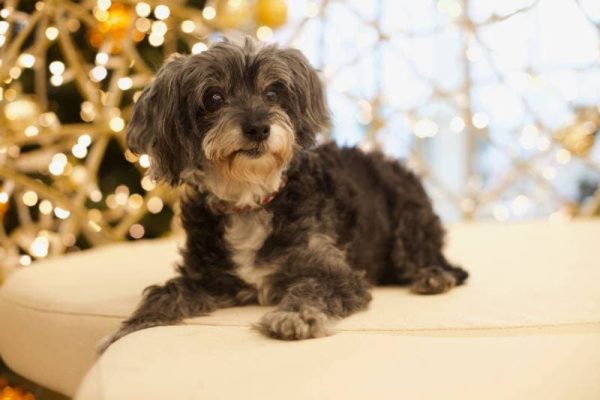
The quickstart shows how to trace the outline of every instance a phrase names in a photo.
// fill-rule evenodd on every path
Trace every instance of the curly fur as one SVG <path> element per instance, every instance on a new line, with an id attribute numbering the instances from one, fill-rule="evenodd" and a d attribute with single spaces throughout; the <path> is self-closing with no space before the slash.
<path id="1" fill-rule="evenodd" d="M 258 330 L 274 338 L 289 340 L 313 338 L 330 334 L 332 322 L 368 307 L 371 285 L 408 284 L 416 294 L 442 293 L 464 282 L 468 275 L 464 270 L 449 263 L 442 253 L 444 230 L 418 178 L 399 163 L 378 153 L 366 154 L 354 148 L 339 148 L 332 143 L 313 148 L 315 134 L 329 126 L 329 116 L 323 89 L 316 72 L 298 51 L 270 46 L 260 48 L 248 41 L 240 45 L 225 41 L 216 45 L 200 55 L 177 57 L 162 68 L 153 84 L 147 88 L 135 108 L 127 139 L 132 151 L 151 154 L 154 161 L 153 173 L 157 179 L 188 188 L 181 200 L 181 220 L 188 237 L 177 277 L 163 285 L 148 288 L 140 306 L 105 345 L 133 331 L 151 326 L 170 324 L 220 308 L 256 302 L 278 306 L 255 325 Z M 268 139 L 260 143 L 265 152 L 259 157 L 244 159 L 236 176 L 216 175 L 222 161 L 235 164 L 239 151 L 252 143 L 244 134 L 244 125 L 256 121 L 282 127 L 284 141 L 271 146 Z M 230 100 L 217 112 L 208 112 L 201 101 L 204 91 L 217 84 Z M 275 82 L 278 86 L 278 101 L 267 103 L 260 94 Z M 274 154 L 282 154 L 280 161 L 261 171 L 252 169 Z M 271 202 L 263 206 L 260 200 L 282 186 Z M 251 207 L 240 213 L 231 207 L 240 205 Z M 253 171 L 251 180 L 243 170 Z"/>

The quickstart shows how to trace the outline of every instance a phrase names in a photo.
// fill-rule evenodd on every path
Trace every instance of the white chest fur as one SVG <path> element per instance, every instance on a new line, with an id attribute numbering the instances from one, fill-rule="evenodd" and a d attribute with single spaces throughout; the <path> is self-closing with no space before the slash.
<path id="1" fill-rule="evenodd" d="M 224 237 L 228 245 L 232 255 L 232 259 L 236 268 L 235 273 L 244 281 L 258 290 L 259 302 L 263 303 L 263 300 L 266 296 L 267 288 L 265 284 L 265 278 L 273 272 L 273 265 L 262 264 L 256 264 L 256 255 L 258 251 L 263 245 L 265 240 L 272 231 L 271 220 L 271 214 L 262 209 L 254 211 L 236 214 L 231 214 L 228 219 L 225 230 Z"/>

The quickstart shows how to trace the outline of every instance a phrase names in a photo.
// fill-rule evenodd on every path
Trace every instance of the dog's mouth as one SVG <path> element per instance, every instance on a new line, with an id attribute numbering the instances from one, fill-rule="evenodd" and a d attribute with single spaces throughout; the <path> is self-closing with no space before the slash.
<path id="1" fill-rule="evenodd" d="M 254 146 L 247 148 L 243 148 L 239 150 L 237 150 L 234 154 L 235 156 L 240 155 L 242 155 L 251 158 L 258 158 L 262 156 L 265 152 L 266 151 L 264 147 L 265 146 L 258 145 L 254 145 Z"/>

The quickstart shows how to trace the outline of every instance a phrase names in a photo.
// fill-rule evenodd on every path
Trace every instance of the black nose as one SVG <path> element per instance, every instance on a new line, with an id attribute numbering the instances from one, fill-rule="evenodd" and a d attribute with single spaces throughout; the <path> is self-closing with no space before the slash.
<path id="1" fill-rule="evenodd" d="M 254 141 L 262 141 L 266 140 L 269 136 L 270 132 L 270 126 L 267 124 L 248 124 L 243 128 L 243 132 L 245 136 Z"/>

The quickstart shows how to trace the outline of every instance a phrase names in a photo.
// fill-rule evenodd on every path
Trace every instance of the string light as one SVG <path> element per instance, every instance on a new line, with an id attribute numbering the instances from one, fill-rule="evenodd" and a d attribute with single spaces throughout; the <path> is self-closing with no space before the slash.
<path id="1" fill-rule="evenodd" d="M 527 125 L 522 129 L 522 133 L 520 136 L 519 140 L 522 148 L 529 150 L 529 149 L 533 149 L 536 145 L 538 139 L 539 131 L 535 125 Z"/>
<path id="2" fill-rule="evenodd" d="M 482 112 L 476 112 L 472 117 L 472 122 L 474 127 L 478 129 L 483 129 L 487 127 L 489 123 L 489 120 L 488 115 Z"/>
<path id="3" fill-rule="evenodd" d="M 196 27 L 195 23 L 193 21 L 189 20 L 184 20 L 180 25 L 182 32 L 187 33 L 191 33 L 195 31 Z"/>
<path id="4" fill-rule="evenodd" d="M 130 196 L 129 197 L 128 202 L 128 206 L 133 209 L 138 209 L 142 207 L 144 203 L 144 199 L 143 198 L 140 194 L 135 193 Z"/>
<path id="5" fill-rule="evenodd" d="M 16 80 L 17 79 L 21 76 L 22 70 L 21 68 L 17 67 L 12 67 L 9 71 L 9 75 L 12 79 Z"/>
<path id="6" fill-rule="evenodd" d="M 45 29 L 45 35 L 47 39 L 52 41 L 56 39 L 58 36 L 59 32 L 57 28 L 53 26 L 51 26 Z"/>
<path id="7" fill-rule="evenodd" d="M 18 58 L 18 63 L 21 67 L 26 68 L 30 68 L 34 66 L 35 62 L 35 57 L 32 55 L 28 53 L 22 53 Z"/>
<path id="8" fill-rule="evenodd" d="M 135 26 L 137 30 L 144 33 L 150 30 L 152 25 L 152 21 L 147 18 L 138 18 L 135 23 Z"/>
<path id="9" fill-rule="evenodd" d="M 151 161 L 149 155 L 145 154 L 144 154 L 140 156 L 139 161 L 139 165 L 144 168 L 149 168 L 151 164 Z"/>
<path id="10" fill-rule="evenodd" d="M 41 114 L 38 120 L 39 124 L 43 127 L 48 128 L 52 126 L 57 122 L 57 117 L 55 116 L 57 115 L 52 112 L 47 112 Z"/>
<path id="11" fill-rule="evenodd" d="M 540 152 L 544 152 L 550 148 L 551 144 L 551 140 L 547 137 L 543 136 L 545 137 L 539 137 L 537 141 L 537 148 Z"/>
<path id="12" fill-rule="evenodd" d="M 76 158 L 81 159 L 85 158 L 87 155 L 87 148 L 79 143 L 76 143 L 72 148 L 72 153 Z"/>
<path id="13" fill-rule="evenodd" d="M 96 64 L 100 66 L 104 66 L 108 63 L 109 57 L 107 53 L 103 52 L 100 52 L 96 54 L 95 60 Z"/>
<path id="14" fill-rule="evenodd" d="M 31 265 L 32 260 L 30 256 L 28 255 L 21 255 L 19 259 L 20 264 L 23 266 L 27 266 Z"/>
<path id="15" fill-rule="evenodd" d="M 51 174 L 57 176 L 62 175 L 64 171 L 68 161 L 67 157 L 62 153 L 58 153 L 52 157 L 52 161 L 49 165 L 48 169 Z"/>
<path id="16" fill-rule="evenodd" d="M 38 135 L 39 133 L 39 129 L 35 126 L 29 126 L 24 130 L 25 136 L 30 137 L 34 137 Z"/>
<path id="17" fill-rule="evenodd" d="M 138 16 L 142 17 L 146 17 L 150 15 L 151 11 L 151 6 L 148 4 L 144 2 L 138 2 L 135 7 L 135 10 Z"/>
<path id="18" fill-rule="evenodd" d="M 148 200 L 147 204 L 147 208 L 149 212 L 153 214 L 157 214 L 161 212 L 163 208 L 164 205 L 162 200 L 158 197 L 152 197 Z"/>
<path id="19" fill-rule="evenodd" d="M 166 33 L 168 28 L 167 27 L 166 23 L 162 21 L 156 21 L 152 23 L 151 27 L 151 31 L 152 33 L 160 36 L 164 36 Z"/>
<path id="20" fill-rule="evenodd" d="M 160 20 L 164 20 L 168 18 L 170 14 L 170 10 L 168 6 L 164 5 L 160 4 L 162 5 L 158 5 L 155 9 L 154 12 L 155 17 Z"/>
<path id="21" fill-rule="evenodd" d="M 439 128 L 437 124 L 433 121 L 429 119 L 421 119 L 416 122 L 414 127 L 414 131 L 416 136 L 420 138 L 426 138 L 435 136 L 438 132 Z"/>
<path id="22" fill-rule="evenodd" d="M 95 82 L 99 82 L 106 78 L 108 72 L 106 68 L 102 66 L 96 66 L 91 70 L 90 75 L 91 79 Z"/>
<path id="23" fill-rule="evenodd" d="M 94 105 L 90 102 L 88 101 L 84 101 L 81 105 L 81 110 L 80 115 L 82 119 L 83 120 L 87 122 L 93 121 L 96 117 L 96 113 Z"/>
<path id="24" fill-rule="evenodd" d="M 29 252 L 32 255 L 37 258 L 42 258 L 47 256 L 49 248 L 49 241 L 47 235 L 41 234 L 35 238 L 31 244 Z"/>
<path id="25" fill-rule="evenodd" d="M 135 239 L 139 239 L 143 237 L 145 233 L 145 231 L 144 227 L 140 224 L 134 224 L 130 227 L 129 232 L 130 236 Z"/>
<path id="26" fill-rule="evenodd" d="M 151 191 L 155 189 L 156 185 L 156 183 L 148 176 L 144 176 L 141 181 L 141 185 L 143 189 L 147 191 Z"/>
<path id="27" fill-rule="evenodd" d="M 133 84 L 133 82 L 131 78 L 129 77 L 124 77 L 119 79 L 117 84 L 120 89 L 123 90 L 128 90 L 132 88 Z"/>
<path id="28" fill-rule="evenodd" d="M 111 119 L 110 118 L 109 125 L 110 129 L 115 132 L 118 132 L 122 131 L 125 127 L 125 121 L 120 117 L 115 117 Z"/>
<path id="29" fill-rule="evenodd" d="M 101 191 L 96 189 L 97 190 L 92 190 L 89 194 L 89 198 L 94 202 L 99 202 L 102 200 L 103 196 Z"/>
<path id="30" fill-rule="evenodd" d="M 84 184 L 88 177 L 87 169 L 80 165 L 78 165 L 73 168 L 70 177 L 73 182 L 77 184 Z"/>
<path id="31" fill-rule="evenodd" d="M 101 10 L 107 10 L 111 7 L 112 3 L 111 0 L 97 0 L 97 7 Z"/>
<path id="32" fill-rule="evenodd" d="M 48 200 L 42 200 L 39 205 L 38 207 L 40 212 L 45 215 L 50 215 L 48 214 L 52 213 L 53 207 L 52 203 Z"/>
<path id="33" fill-rule="evenodd" d="M 555 157 L 557 162 L 561 164 L 567 164 L 571 159 L 571 154 L 568 150 L 564 149 L 559 149 L 556 153 Z"/>
<path id="34" fill-rule="evenodd" d="M 90 136 L 88 134 L 84 134 L 80 136 L 79 137 L 77 142 L 83 146 L 87 147 L 91 144 L 92 140 Z"/>
<path id="35" fill-rule="evenodd" d="M 201 42 L 198 42 L 193 45 L 191 50 L 192 54 L 198 54 L 208 49 L 208 47 L 205 43 Z"/>
<path id="36" fill-rule="evenodd" d="M 50 79 L 50 83 L 54 86 L 57 87 L 61 85 L 64 81 L 64 79 L 62 75 L 52 75 Z"/>
<path id="37" fill-rule="evenodd" d="M 214 7 L 208 6 L 203 9 L 202 14 L 203 18 L 209 21 L 214 19 L 216 16 L 216 11 Z"/>
<path id="38" fill-rule="evenodd" d="M 38 201 L 38 197 L 36 193 L 32 191 L 27 191 L 22 195 L 22 200 L 24 204 L 30 207 L 32 207 L 36 205 Z"/>
<path id="39" fill-rule="evenodd" d="M 65 65 L 60 61 L 54 61 L 49 64 L 49 69 L 52 74 L 50 81 L 53 86 L 60 86 L 63 82 L 64 80 L 62 74 L 64 73 L 65 69 Z"/>
<path id="40" fill-rule="evenodd" d="M 152 47 L 157 47 L 161 46 L 164 42 L 164 36 L 155 33 L 151 33 L 148 38 L 148 41 Z"/>
<path id="41" fill-rule="evenodd" d="M 270 40 L 273 36 L 273 32 L 271 28 L 267 26 L 262 26 L 257 29 L 256 34 L 257 38 L 261 41 L 266 41 Z"/>
<path id="42" fill-rule="evenodd" d="M 55 207 L 54 212 L 55 216 L 60 219 L 66 219 L 70 216 L 70 212 L 67 210 L 59 207 Z"/>

